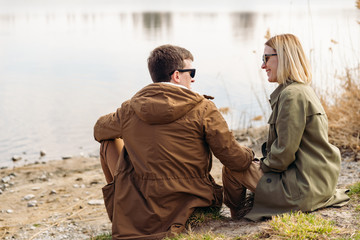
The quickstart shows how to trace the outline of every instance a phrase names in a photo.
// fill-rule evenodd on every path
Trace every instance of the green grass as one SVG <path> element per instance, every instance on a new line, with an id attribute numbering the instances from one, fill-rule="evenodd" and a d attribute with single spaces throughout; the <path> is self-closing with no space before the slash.
<path id="1" fill-rule="evenodd" d="M 185 225 L 186 225 L 186 228 L 198 227 L 199 226 L 203 223 L 204 223 L 211 220 L 219 220 L 224 219 L 224 216 L 222 215 L 221 208 L 219 207 L 206 207 L 202 208 L 196 208 L 192 215 L 190 216 Z"/>
<path id="2" fill-rule="evenodd" d="M 350 186 L 349 189 L 350 190 L 348 194 L 350 196 L 352 203 L 353 204 L 356 211 L 360 212 L 360 182 L 359 182 Z"/>
<path id="3" fill-rule="evenodd" d="M 332 222 L 324 219 L 319 216 L 312 214 L 308 214 L 300 212 L 296 212 L 289 214 L 285 214 L 278 216 L 274 216 L 269 223 L 269 227 L 262 232 L 259 237 L 271 236 L 271 239 L 292 239 L 296 240 L 305 239 L 331 239 L 330 236 L 334 236 L 338 234 L 339 230 L 334 226 Z"/>
<path id="4" fill-rule="evenodd" d="M 215 234 L 210 232 L 206 233 L 192 233 L 192 232 L 188 234 L 180 234 L 174 237 L 170 238 L 166 238 L 163 240 L 222 240 L 229 239 L 224 236 L 220 234 Z"/>
<path id="5" fill-rule="evenodd" d="M 112 237 L 111 233 L 105 233 L 100 235 L 99 235 L 95 237 L 91 238 L 91 240 L 111 240 L 112 238 Z"/>
<path id="6" fill-rule="evenodd" d="M 356 183 L 353 185 L 349 187 L 349 191 L 350 190 L 348 194 L 351 197 L 355 197 L 359 198 L 360 196 L 360 182 Z"/>

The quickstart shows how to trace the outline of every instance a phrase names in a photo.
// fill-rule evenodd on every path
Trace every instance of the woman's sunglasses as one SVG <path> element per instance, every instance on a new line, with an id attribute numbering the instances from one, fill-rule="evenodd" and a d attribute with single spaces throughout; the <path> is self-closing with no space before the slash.
<path id="1" fill-rule="evenodd" d="M 194 78 L 195 77 L 196 69 L 177 69 L 173 71 L 168 75 L 171 76 L 175 71 L 184 72 L 190 72 L 191 79 L 192 78 Z"/>
<path id="2" fill-rule="evenodd" d="M 277 56 L 277 54 L 264 54 L 262 57 L 263 64 L 266 65 L 266 64 L 268 60 L 271 56 Z"/>

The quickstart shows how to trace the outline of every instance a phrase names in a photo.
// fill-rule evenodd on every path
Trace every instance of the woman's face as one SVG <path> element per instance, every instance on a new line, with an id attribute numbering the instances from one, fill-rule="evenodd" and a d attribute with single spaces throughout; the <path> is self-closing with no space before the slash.
<path id="1" fill-rule="evenodd" d="M 265 46 L 263 59 L 263 63 L 261 66 L 262 69 L 265 69 L 266 72 L 268 77 L 268 81 L 271 82 L 277 82 L 277 75 L 278 59 L 277 55 L 273 55 L 276 54 L 276 53 L 274 49 L 266 45 Z"/>

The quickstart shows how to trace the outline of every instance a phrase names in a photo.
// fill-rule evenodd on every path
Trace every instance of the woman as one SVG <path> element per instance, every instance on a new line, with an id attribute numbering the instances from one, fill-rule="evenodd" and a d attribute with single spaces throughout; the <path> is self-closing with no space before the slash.
<path id="1" fill-rule="evenodd" d="M 255 192 L 254 205 L 252 209 L 245 217 L 254 221 L 262 218 L 297 210 L 310 211 L 329 206 L 342 206 L 348 202 L 349 197 L 345 194 L 346 190 L 337 190 L 336 187 L 339 174 L 341 157 L 338 149 L 328 142 L 328 123 L 326 114 L 319 100 L 310 85 L 312 76 L 309 63 L 298 38 L 291 34 L 285 34 L 272 37 L 265 44 L 262 68 L 266 71 L 269 82 L 279 83 L 270 97 L 272 111 L 269 121 L 269 133 L 267 142 L 263 147 L 264 156 L 259 163 L 253 162 L 249 170 L 245 172 L 234 172 L 224 167 L 223 171 L 224 197 L 225 204 L 230 208 L 232 217 L 236 219 L 241 217 L 246 188 Z"/>

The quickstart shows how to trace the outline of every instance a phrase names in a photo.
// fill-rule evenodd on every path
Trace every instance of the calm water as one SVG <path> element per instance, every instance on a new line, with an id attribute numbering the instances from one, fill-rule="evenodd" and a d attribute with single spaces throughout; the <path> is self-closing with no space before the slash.
<path id="1" fill-rule="evenodd" d="M 360 10 L 355 8 L 355 0 L 330 1 L 314 0 L 305 1 L 299 0 L 266 1 L 225 0 L 221 1 L 210 0 L 204 1 L 135 0 L 71 1 L 0 0 L 0 166 L 12 166 L 11 156 L 20 155 L 22 159 L 17 165 L 39 160 L 41 149 L 48 154 L 40 160 L 58 159 L 64 156 L 72 156 L 97 154 L 99 145 L 93 140 L 92 129 L 98 117 L 113 111 L 125 100 L 151 81 L 147 70 L 146 59 L 152 49 L 162 44 L 169 43 L 186 47 L 194 54 L 197 71 L 196 81 L 192 88 L 196 91 L 214 96 L 217 107 L 230 107 L 231 113 L 225 116 L 232 129 L 265 124 L 269 111 L 267 98 L 275 86 L 266 82 L 264 73 L 260 68 L 266 32 L 273 34 L 290 32 L 298 36 L 310 58 L 314 69 L 314 84 L 318 89 L 336 88 L 338 83 L 334 79 L 334 74 L 341 74 L 345 67 L 358 66 L 360 53 Z M 251 121 L 257 115 L 266 116 L 260 121 Z"/>

